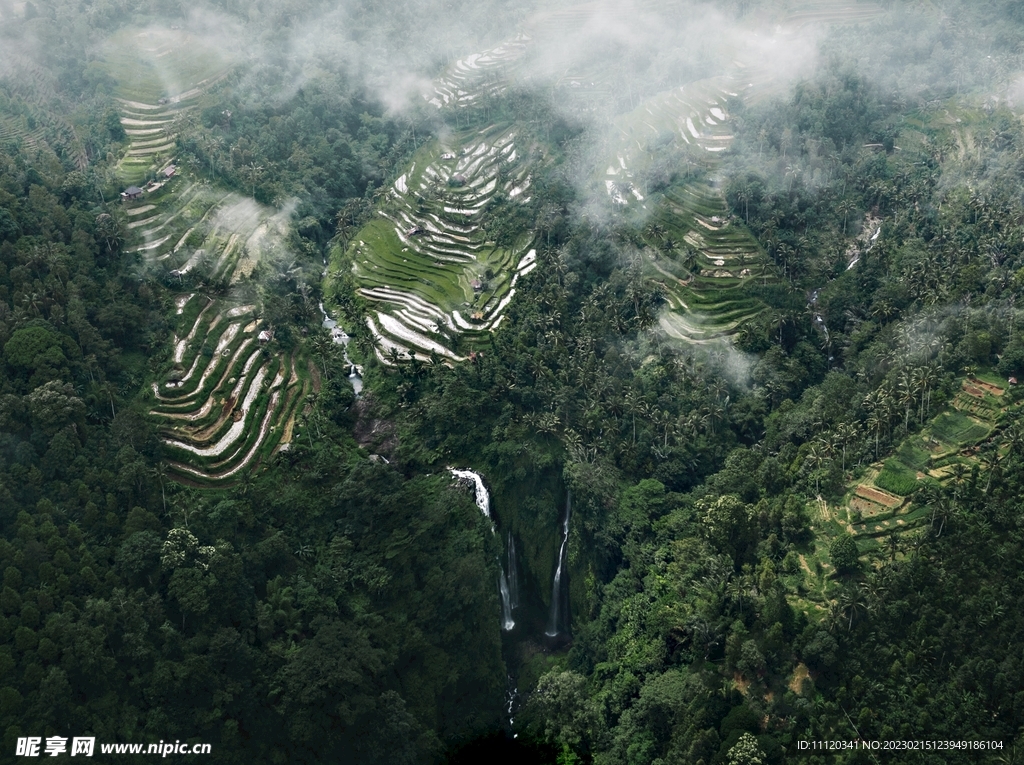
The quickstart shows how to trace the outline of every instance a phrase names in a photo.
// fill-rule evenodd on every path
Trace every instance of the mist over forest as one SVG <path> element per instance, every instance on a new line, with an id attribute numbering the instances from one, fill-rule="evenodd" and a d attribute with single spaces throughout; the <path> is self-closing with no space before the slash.
<path id="1" fill-rule="evenodd" d="M 541 763 L 555 765 L 1024 762 L 1024 425 L 1024 314 L 1015 302 L 1024 282 L 1024 6 L 1014 0 L 634 0 L 623 2 L 224 0 L 0 0 L 0 762 L 87 755 L 233 763 Z"/>

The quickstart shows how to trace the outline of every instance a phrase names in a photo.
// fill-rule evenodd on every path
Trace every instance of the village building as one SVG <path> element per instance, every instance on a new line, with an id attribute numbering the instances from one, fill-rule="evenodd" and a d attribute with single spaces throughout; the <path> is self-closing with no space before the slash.
<path id="1" fill-rule="evenodd" d="M 143 190 L 137 186 L 132 185 L 119 195 L 122 201 L 130 201 L 138 199 L 144 194 Z"/>

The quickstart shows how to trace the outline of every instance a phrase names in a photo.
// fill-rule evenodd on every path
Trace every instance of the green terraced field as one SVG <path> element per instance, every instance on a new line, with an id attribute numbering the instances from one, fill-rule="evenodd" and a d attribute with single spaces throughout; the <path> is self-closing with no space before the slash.
<path id="1" fill-rule="evenodd" d="M 744 285 L 753 279 L 773 280 L 774 276 L 756 241 L 744 227 L 730 216 L 724 200 L 711 185 L 690 184 L 670 189 L 661 200 L 650 202 L 655 207 L 645 237 L 656 256 L 649 266 L 650 276 L 663 285 L 671 311 L 682 315 L 684 322 L 663 316 L 661 326 L 671 336 L 691 342 L 703 342 L 732 333 L 764 310 L 763 303 L 745 293 Z M 666 253 L 666 242 L 672 247 Z"/>
<path id="2" fill-rule="evenodd" d="M 256 336 L 260 325 L 253 315 L 254 305 L 227 306 L 222 302 L 186 295 L 179 298 L 181 318 L 171 361 L 160 382 L 153 382 L 150 415 L 160 423 L 160 432 L 173 474 L 206 482 L 230 479 L 256 459 L 258 454 L 274 448 L 285 433 L 285 425 L 293 416 L 300 400 L 309 390 L 308 376 L 295 354 L 267 353 Z M 204 302 L 198 312 L 186 308 Z"/>
<path id="3" fill-rule="evenodd" d="M 103 51 L 108 71 L 116 78 L 122 125 L 129 137 L 129 147 L 118 168 L 124 186 L 145 184 L 141 198 L 123 202 L 131 248 L 151 265 L 181 278 L 200 268 L 211 281 L 235 281 L 249 274 L 268 249 L 282 249 L 290 224 L 290 215 L 228 190 L 215 188 L 190 171 L 161 172 L 173 165 L 177 137 L 182 115 L 197 107 L 205 90 L 226 74 L 229 63 L 222 55 L 197 43 L 186 31 L 155 27 L 118 32 Z M 236 479 L 241 471 L 250 470 L 291 437 L 295 416 L 311 386 L 305 355 L 269 349 L 273 341 L 256 338 L 265 327 L 254 317 L 259 308 L 188 292 L 175 298 L 177 328 L 170 360 L 150 392 L 149 413 L 158 424 L 171 475 L 203 486 Z"/>
<path id="4" fill-rule="evenodd" d="M 510 247 L 499 247 L 485 232 L 486 209 L 500 197 L 512 204 L 529 199 L 530 180 L 526 164 L 518 155 L 515 129 L 493 125 L 481 131 L 464 132 L 443 142 L 435 141 L 419 150 L 406 171 L 396 180 L 374 219 L 355 235 L 348 251 L 360 295 L 372 305 L 367 323 L 377 341 L 377 355 L 383 363 L 391 363 L 392 350 L 403 358 L 410 354 L 426 360 L 432 352 L 456 362 L 486 332 L 500 325 L 504 310 L 513 297 L 517 280 L 535 267 L 532 232 L 523 232 Z"/>
<path id="5" fill-rule="evenodd" d="M 715 180 L 719 154 L 727 149 L 731 140 L 728 111 L 730 102 L 743 96 L 749 87 L 735 74 L 692 83 L 658 94 L 615 122 L 619 142 L 601 178 L 614 205 L 643 213 L 647 221 L 644 238 L 648 245 L 647 274 L 663 286 L 669 308 L 658 322 L 667 335 L 690 343 L 704 343 L 732 334 L 764 310 L 764 304 L 744 293 L 744 284 L 751 279 L 771 280 L 775 278 L 759 245 L 741 223 L 733 219 Z M 688 149 L 700 167 L 704 180 L 678 184 L 649 199 L 641 187 L 649 168 L 668 144 Z"/>
<path id="6" fill-rule="evenodd" d="M 514 296 L 516 280 L 535 267 L 531 232 L 524 232 L 512 248 L 496 248 L 484 235 L 484 210 L 495 195 L 528 197 L 529 170 L 516 155 L 515 129 L 492 126 L 476 135 L 464 132 L 424 147 L 394 185 L 389 199 L 377 209 L 376 218 L 359 232 L 334 267 L 351 264 L 361 296 L 371 304 L 367 324 L 373 334 L 378 358 L 386 364 L 411 355 L 423 359 L 434 353 L 455 362 L 500 324 L 503 310 Z M 754 238 L 731 218 L 715 181 L 716 159 L 731 142 L 729 104 L 771 90 L 772 76 L 755 51 L 738 50 L 728 73 L 661 92 L 612 124 L 616 148 L 601 177 L 612 200 L 618 205 L 644 208 L 663 233 L 657 241 L 647 241 L 659 255 L 646 264 L 651 277 L 663 283 L 669 307 L 659 322 L 668 335 L 688 342 L 703 343 L 731 335 L 765 309 L 762 303 L 746 294 L 743 286 L 752 279 L 769 280 L 775 278 Z M 424 100 L 446 113 L 484 103 L 531 73 L 531 54 L 583 30 L 593 20 L 596 6 L 583 5 L 540 13 L 526 22 L 517 37 L 481 52 L 464 56 L 445 69 L 423 92 Z M 667 143 L 692 151 L 709 179 L 673 188 L 659 200 L 647 200 L 643 180 Z M 619 74 L 607 60 L 594 59 L 578 71 L 571 68 L 557 76 L 554 87 L 584 109 L 596 100 L 610 102 Z M 809 24 L 858 22 L 877 15 L 878 7 L 859 4 L 854 10 L 839 1 L 792 5 L 776 32 L 783 39 Z M 694 253 L 683 267 L 674 261 Z M 609 12 L 630 13 L 602 8 L 605 23 Z"/>

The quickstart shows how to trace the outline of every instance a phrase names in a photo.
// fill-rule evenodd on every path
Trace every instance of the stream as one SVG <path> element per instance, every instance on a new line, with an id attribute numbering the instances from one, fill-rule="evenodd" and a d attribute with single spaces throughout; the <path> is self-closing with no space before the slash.
<path id="1" fill-rule="evenodd" d="M 818 311 L 818 301 L 820 292 L 825 287 L 819 287 L 810 293 L 808 299 L 808 305 L 812 313 L 812 320 L 815 327 L 823 333 L 826 343 L 826 347 L 830 349 L 831 337 L 823 315 Z M 857 250 L 855 255 L 850 260 L 845 270 L 849 271 L 855 267 L 861 259 L 862 255 L 872 249 L 880 234 L 883 223 L 881 219 L 870 236 L 866 238 L 866 246 Z M 833 360 L 831 353 L 828 358 L 830 364 Z"/>
<path id="2" fill-rule="evenodd" d="M 349 366 L 349 373 L 348 378 L 354 390 L 356 396 L 358 397 L 363 389 L 362 368 L 351 361 L 346 348 L 351 338 L 338 326 L 336 321 L 327 314 L 322 301 L 318 304 L 323 318 L 322 326 L 330 331 L 332 340 L 336 344 L 343 346 L 345 363 Z"/>

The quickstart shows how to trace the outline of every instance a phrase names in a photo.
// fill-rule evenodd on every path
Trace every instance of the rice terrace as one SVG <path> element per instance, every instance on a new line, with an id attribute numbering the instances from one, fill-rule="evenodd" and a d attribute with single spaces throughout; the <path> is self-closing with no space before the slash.
<path id="1" fill-rule="evenodd" d="M 274 352 L 273 328 L 262 323 L 259 301 L 244 282 L 262 260 L 285 258 L 291 213 L 287 203 L 276 209 L 210 183 L 202 166 L 182 163 L 179 138 L 216 99 L 217 90 L 237 65 L 239 55 L 181 29 L 155 25 L 125 28 L 105 44 L 103 64 L 114 80 L 128 147 L 118 166 L 129 234 L 142 261 L 180 281 L 200 271 L 200 285 L 177 297 L 172 321 L 178 326 L 163 378 L 152 385 L 151 416 L 160 424 L 172 474 L 199 484 L 233 480 L 294 437 L 297 416 L 314 385 L 307 352 Z M 594 10 L 584 6 L 536 17 L 506 42 L 458 59 L 434 80 L 421 96 L 452 128 L 420 147 L 377 204 L 372 219 L 333 252 L 326 280 L 338 269 L 351 270 L 377 360 L 388 366 L 409 358 L 457 363 L 489 347 L 488 336 L 499 329 L 520 280 L 545 265 L 535 231 L 494 229 L 494 211 L 530 203 L 532 174 L 548 161 L 549 148 L 526 135 L 514 120 L 465 128 L 460 112 L 480 108 L 530 76 L 532 46 L 586 26 Z M 665 335 L 693 345 L 730 337 L 764 308 L 743 286 L 777 279 L 756 240 L 728 210 L 717 177 L 718 157 L 730 145 L 729 104 L 772 87 L 749 63 L 735 62 L 728 73 L 665 90 L 612 122 L 618 145 L 593 172 L 614 206 L 647 217 L 641 232 L 645 271 L 663 287 L 666 305 L 658 322 Z M 581 108 L 609 95 L 615 73 L 594 65 L 565 74 L 557 86 Z M 690 179 L 648 197 L 645 181 L 669 145 L 689 154 Z M 801 24 L 845 20 L 847 11 L 825 6 L 793 17 Z M 227 285 L 216 296 L 202 285 Z M 854 18 L 873 12 L 862 6 Z"/>
<path id="2" fill-rule="evenodd" d="M 150 415 L 160 424 L 170 475 L 201 485 L 238 480 L 240 472 L 251 470 L 291 438 L 295 417 L 312 385 L 305 353 L 273 351 L 273 331 L 260 320 L 258 303 L 246 304 L 242 289 L 234 289 L 271 250 L 280 259 L 290 224 L 290 211 L 272 209 L 234 192 L 218 189 L 202 176 L 200 167 L 185 168 L 176 158 L 180 150 L 176 140 L 210 90 L 226 76 L 232 63 L 221 53 L 183 31 L 153 26 L 125 29 L 108 43 L 105 64 L 117 81 L 117 95 L 129 147 L 117 169 L 127 191 L 123 193 L 127 229 L 144 264 L 180 281 L 198 268 L 203 272 L 197 289 L 176 296 L 171 320 L 177 328 L 163 376 L 152 383 Z M 226 284 L 228 294 L 210 294 L 209 285 Z"/>
<path id="3" fill-rule="evenodd" d="M 219 763 L 398 765 L 788 765 L 1020 763 L 1024 744 L 1024 5 L 1018 0 L 446 0 L 432 4 L 406 0 L 0 0 L 0 758 L 202 750 Z"/>

